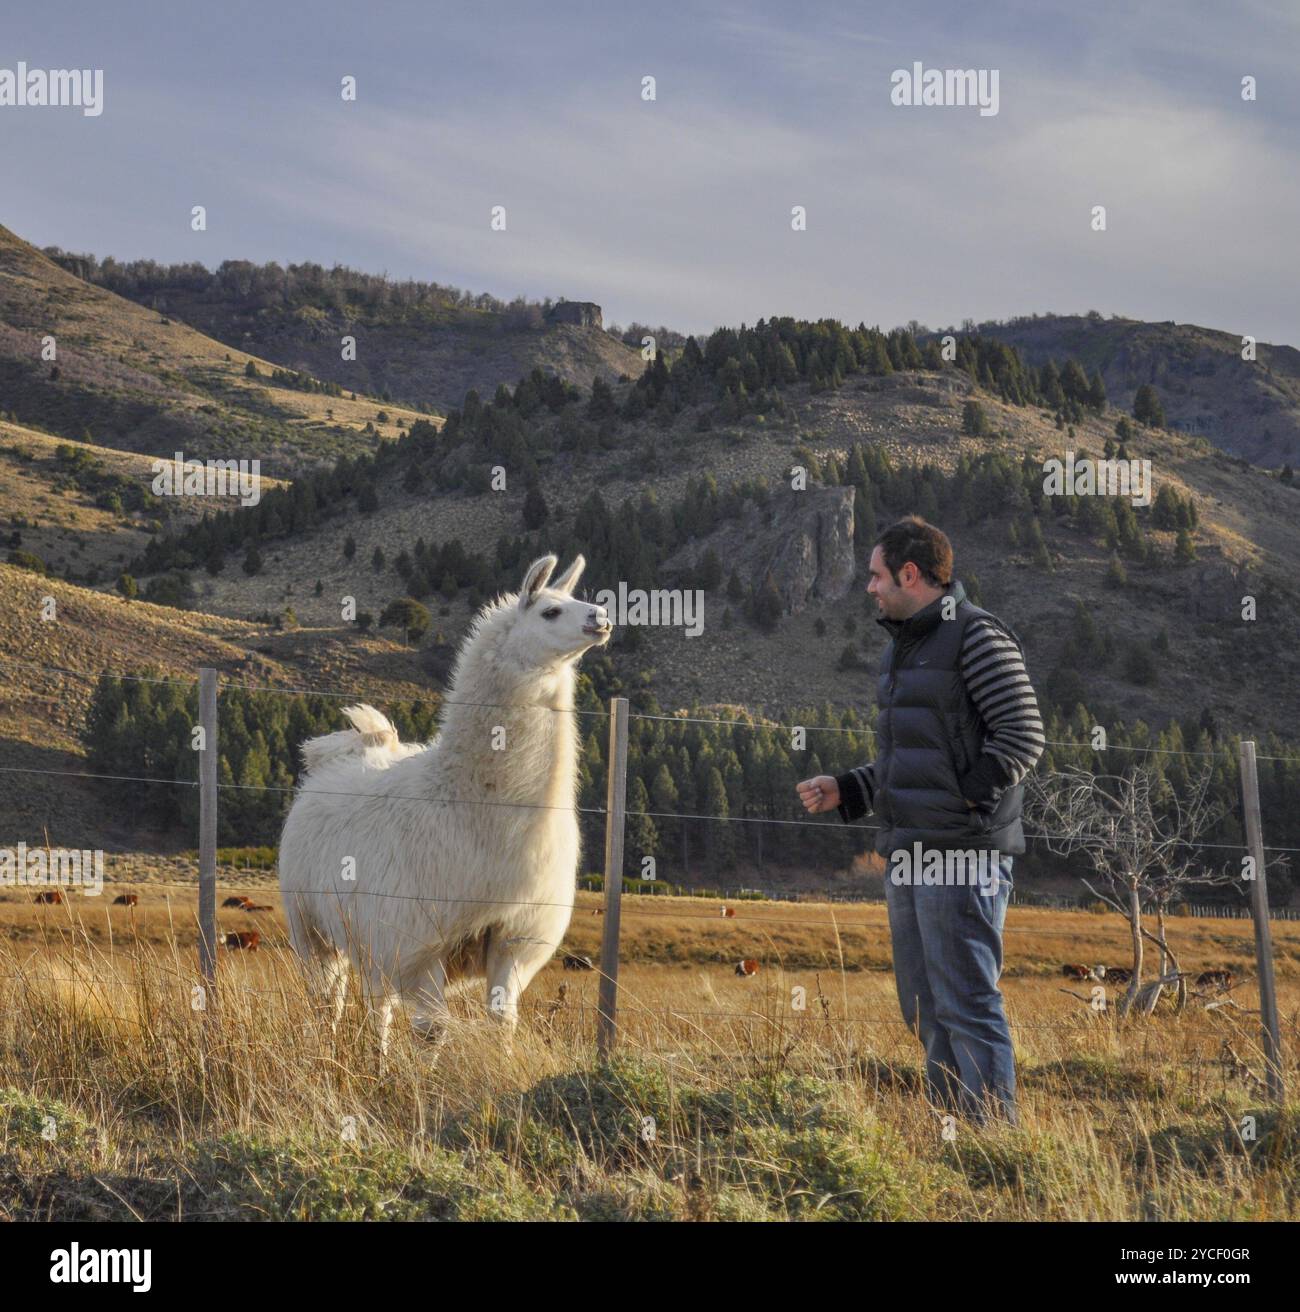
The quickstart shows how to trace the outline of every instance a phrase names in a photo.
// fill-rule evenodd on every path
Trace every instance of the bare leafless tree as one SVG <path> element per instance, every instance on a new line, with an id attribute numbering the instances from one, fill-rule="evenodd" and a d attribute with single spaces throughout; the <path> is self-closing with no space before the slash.
<path id="1" fill-rule="evenodd" d="M 1030 776 L 1028 808 L 1049 850 L 1061 856 L 1081 853 L 1087 858 L 1103 888 L 1083 880 L 1090 892 L 1124 917 L 1130 926 L 1133 960 L 1129 988 L 1117 1005 L 1120 1015 L 1153 1011 L 1165 987 L 1175 987 L 1178 1011 L 1186 1005 L 1187 984 L 1166 935 L 1166 916 L 1171 905 L 1184 899 L 1190 887 L 1226 883 L 1241 876 L 1230 850 L 1198 847 L 1199 840 L 1221 820 L 1226 807 L 1211 798 L 1212 766 L 1208 761 L 1180 792 L 1149 766 L 1135 766 L 1121 775 L 1100 775 L 1072 766 L 1048 775 Z M 1153 983 L 1143 985 L 1144 939 L 1159 949 L 1159 973 Z M 1143 922 L 1144 913 L 1153 913 L 1157 924 L 1153 935 Z"/>

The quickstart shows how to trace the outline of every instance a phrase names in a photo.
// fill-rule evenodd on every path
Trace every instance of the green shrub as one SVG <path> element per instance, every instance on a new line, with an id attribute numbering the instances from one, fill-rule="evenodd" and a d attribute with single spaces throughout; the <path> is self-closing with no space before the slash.
<path id="1" fill-rule="evenodd" d="M 29 570 L 43 576 L 49 573 L 46 563 L 33 553 L 20 549 L 10 550 L 7 559 L 8 563 L 18 568 Z"/>

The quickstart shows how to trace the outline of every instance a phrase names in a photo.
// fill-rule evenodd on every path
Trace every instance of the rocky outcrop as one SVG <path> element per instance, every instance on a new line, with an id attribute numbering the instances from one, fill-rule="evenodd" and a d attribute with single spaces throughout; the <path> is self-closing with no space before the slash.
<path id="1" fill-rule="evenodd" d="M 788 494 L 776 507 L 771 531 L 773 540 L 770 556 L 764 566 L 761 562 L 754 583 L 760 586 L 770 574 L 786 605 L 785 614 L 799 614 L 813 597 L 829 601 L 846 595 L 856 574 L 853 550 L 853 488 L 829 487 Z"/>
<path id="2" fill-rule="evenodd" d="M 1239 565 L 1225 558 L 1211 560 L 1187 570 L 1186 597 L 1188 610 L 1200 620 L 1210 622 L 1239 622 L 1242 617 L 1242 598 L 1255 593 L 1245 565 Z"/>
<path id="3" fill-rule="evenodd" d="M 603 324 L 601 305 L 589 302 L 560 301 L 554 305 L 547 317 L 550 322 L 560 324 L 568 324 L 576 326 L 601 328 Z"/>
<path id="4" fill-rule="evenodd" d="M 724 522 L 717 530 L 685 551 L 669 565 L 696 564 L 710 547 L 718 554 L 726 578 L 733 569 L 744 586 L 758 591 L 770 576 L 784 604 L 784 614 L 797 615 L 814 600 L 835 600 L 848 595 L 857 573 L 854 552 L 854 496 L 852 487 L 813 487 L 801 492 L 788 491 L 776 494 L 765 511 L 748 501 L 741 518 Z"/>
<path id="5" fill-rule="evenodd" d="M 870 377 L 857 384 L 858 390 L 884 395 L 890 402 L 899 405 L 916 405 L 946 408 L 971 395 L 975 389 L 975 383 L 963 371 L 949 370 L 938 373 L 927 373 L 918 371 L 900 372 L 879 377 Z"/>

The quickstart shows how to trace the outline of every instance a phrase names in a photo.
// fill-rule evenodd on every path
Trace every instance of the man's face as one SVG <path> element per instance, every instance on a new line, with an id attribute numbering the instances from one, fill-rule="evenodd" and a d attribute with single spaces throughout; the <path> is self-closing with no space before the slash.
<path id="1" fill-rule="evenodd" d="M 913 611 L 912 599 L 907 588 L 895 582 L 885 563 L 881 547 L 875 546 L 869 564 L 868 594 L 875 598 L 879 615 L 886 619 L 902 620 L 908 618 Z M 915 570 L 914 566 L 906 563 L 900 572 L 900 579 L 905 579 L 908 573 Z"/>

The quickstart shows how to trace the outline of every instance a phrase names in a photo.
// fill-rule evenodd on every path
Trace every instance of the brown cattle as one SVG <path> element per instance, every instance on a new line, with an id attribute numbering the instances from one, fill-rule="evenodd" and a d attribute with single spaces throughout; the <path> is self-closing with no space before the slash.
<path id="1" fill-rule="evenodd" d="M 133 907 L 138 904 L 138 895 L 131 893 L 118 895 L 114 900 L 113 905 L 123 905 Z"/>
<path id="2" fill-rule="evenodd" d="M 260 933 L 256 931 L 238 931 L 225 934 L 224 939 L 224 945 L 228 948 L 256 951 L 260 942 Z"/>
<path id="3" fill-rule="evenodd" d="M 568 954 L 563 959 L 563 967 L 567 970 L 576 970 L 589 971 L 595 968 L 589 956 Z"/>
<path id="4" fill-rule="evenodd" d="M 1231 987 L 1235 978 L 1233 972 L 1228 968 L 1206 970 L 1197 976 L 1196 983 L 1198 987 L 1215 987 L 1223 989 Z"/>
<path id="5" fill-rule="evenodd" d="M 1062 974 L 1065 978 L 1075 980 L 1086 980 L 1093 977 L 1093 970 L 1089 966 L 1078 964 L 1064 964 L 1062 968 Z"/>
<path id="6" fill-rule="evenodd" d="M 735 970 L 735 974 L 740 977 L 751 977 L 757 975 L 759 968 L 759 961 L 751 959 L 743 959 L 736 964 Z"/>
<path id="7" fill-rule="evenodd" d="M 721 914 L 723 918 L 734 918 L 736 914 L 735 909 L 725 905 L 721 910 Z"/>
<path id="8" fill-rule="evenodd" d="M 247 909 L 251 903 L 251 898 L 241 895 L 234 895 L 225 899 L 222 904 L 223 908 Z"/>
<path id="9" fill-rule="evenodd" d="M 63 903 L 62 892 L 56 889 L 39 892 L 33 899 L 36 904 L 51 904 L 55 905 Z"/>

